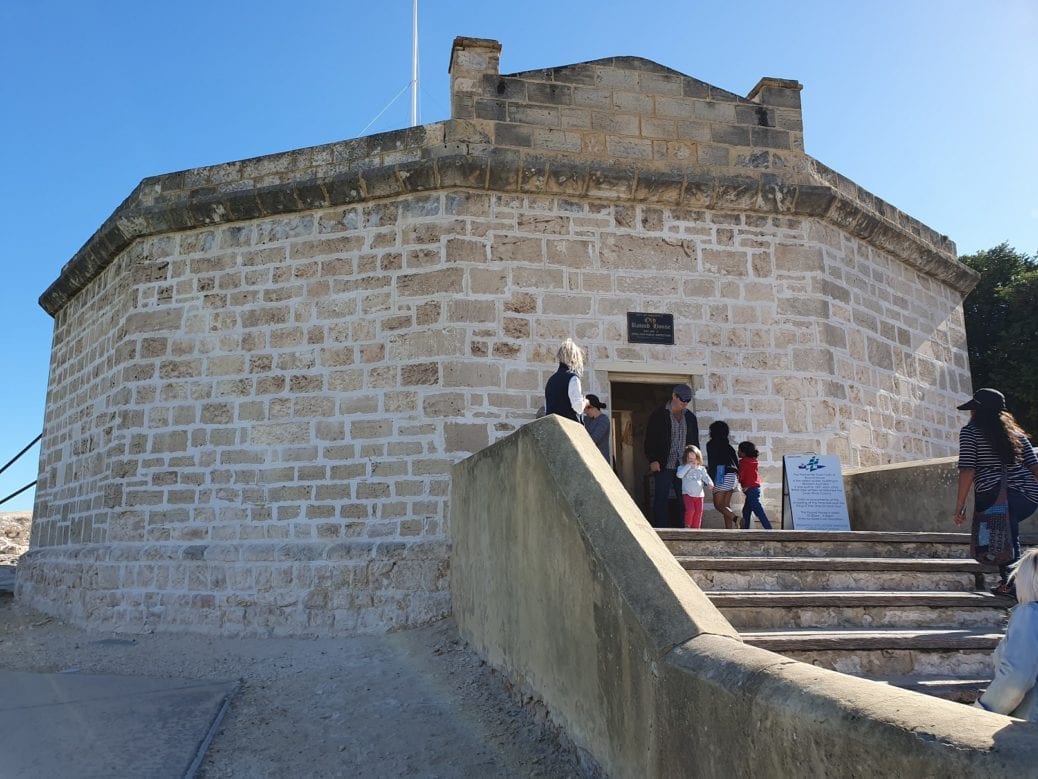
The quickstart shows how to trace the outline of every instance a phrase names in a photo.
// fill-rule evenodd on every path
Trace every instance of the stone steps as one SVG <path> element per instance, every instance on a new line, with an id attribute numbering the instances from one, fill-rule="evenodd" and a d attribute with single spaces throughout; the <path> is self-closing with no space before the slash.
<path id="1" fill-rule="evenodd" d="M 975 591 L 984 588 L 987 569 L 970 559 L 908 559 L 873 557 L 727 557 L 677 556 L 678 561 L 704 590 L 832 591 L 877 590 L 902 591 Z"/>
<path id="2" fill-rule="evenodd" d="M 1003 629 L 1005 621 L 1005 600 L 984 592 L 926 591 L 904 592 L 874 591 L 805 591 L 801 592 L 707 591 L 707 594 L 736 629 L 820 628 L 833 627 L 861 628 L 952 627 Z"/>
<path id="3" fill-rule="evenodd" d="M 990 681 L 990 676 L 975 678 L 966 677 L 962 678 L 948 678 L 943 676 L 917 675 L 909 676 L 878 677 L 873 680 L 894 686 L 962 703 L 970 704 L 977 700 Z"/>
<path id="4" fill-rule="evenodd" d="M 968 539 L 957 533 L 936 533 L 918 534 L 862 531 L 836 532 L 741 530 L 659 530 L 659 534 L 675 556 L 718 556 L 735 555 L 744 556 L 881 557 L 900 556 L 914 559 L 931 558 L 968 558 Z"/>
<path id="5" fill-rule="evenodd" d="M 941 649 L 904 646 L 899 649 L 889 649 L 791 650 L 778 652 L 789 658 L 848 674 L 870 679 L 880 679 L 894 674 L 908 678 L 926 676 L 952 684 L 956 679 L 971 678 L 983 678 L 985 687 L 992 677 L 993 667 L 990 648 L 953 647 Z"/>
<path id="6" fill-rule="evenodd" d="M 998 632 L 969 630 L 960 628 L 908 629 L 809 629 L 741 631 L 741 635 L 745 641 L 759 647 L 784 654 L 791 651 L 872 650 L 930 649 L 941 650 L 959 649 L 968 650 L 981 649 L 989 651 L 994 649 L 1002 634 Z"/>
<path id="7" fill-rule="evenodd" d="M 992 651 L 1003 633 L 1011 601 L 991 595 L 986 588 L 994 583 L 993 570 L 968 558 L 968 536 L 954 533 L 918 533 L 664 530 L 659 534 L 686 570 L 738 630 L 745 642 L 812 664 L 963 702 L 973 701 L 992 676 Z"/>

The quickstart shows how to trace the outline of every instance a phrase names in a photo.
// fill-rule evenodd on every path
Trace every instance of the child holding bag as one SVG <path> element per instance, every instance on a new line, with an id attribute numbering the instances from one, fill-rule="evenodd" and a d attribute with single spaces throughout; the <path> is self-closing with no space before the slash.
<path id="1" fill-rule="evenodd" d="M 685 527 L 691 529 L 700 529 L 703 515 L 705 488 L 713 488 L 713 483 L 703 464 L 702 452 L 694 445 L 689 445 L 685 448 L 683 464 L 676 469 L 676 476 L 681 479 L 682 489 L 682 496 L 685 511 L 684 516 Z"/>

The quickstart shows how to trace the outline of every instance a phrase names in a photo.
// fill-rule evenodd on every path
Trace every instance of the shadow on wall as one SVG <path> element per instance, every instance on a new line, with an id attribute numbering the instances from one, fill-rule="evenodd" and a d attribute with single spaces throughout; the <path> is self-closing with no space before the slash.
<path id="1" fill-rule="evenodd" d="M 455 466 L 452 481 L 452 607 L 463 637 L 517 686 L 545 703 L 553 718 L 601 771 L 610 776 L 742 775 L 747 776 L 828 775 L 1018 776 L 1031 774 L 1038 758 L 1038 726 L 808 665 L 742 643 L 739 636 L 674 559 L 579 425 L 554 416 L 536 421 Z"/>

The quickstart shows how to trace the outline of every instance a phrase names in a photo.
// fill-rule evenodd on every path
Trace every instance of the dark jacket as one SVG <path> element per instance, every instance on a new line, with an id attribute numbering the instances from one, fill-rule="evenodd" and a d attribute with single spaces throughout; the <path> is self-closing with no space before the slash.
<path id="1" fill-rule="evenodd" d="M 736 452 L 727 439 L 720 439 L 710 438 L 706 445 L 707 464 L 709 473 L 712 478 L 716 479 L 717 467 L 721 465 L 726 466 L 728 472 L 737 472 L 739 460 Z"/>
<path id="2" fill-rule="evenodd" d="M 547 381 L 545 391 L 545 414 L 556 414 L 574 421 L 580 421 L 570 402 L 568 392 L 571 379 L 577 375 L 564 364 L 560 363 L 557 371 Z"/>
<path id="3" fill-rule="evenodd" d="M 645 454 L 649 462 L 658 461 L 662 469 L 666 467 L 671 445 L 671 425 L 669 417 L 671 412 L 665 404 L 653 411 L 649 418 L 646 430 L 644 449 Z M 698 424 L 696 416 L 686 408 L 684 412 L 686 427 L 686 443 L 681 447 L 683 452 L 685 446 L 690 445 L 699 446 L 699 435 Z"/>

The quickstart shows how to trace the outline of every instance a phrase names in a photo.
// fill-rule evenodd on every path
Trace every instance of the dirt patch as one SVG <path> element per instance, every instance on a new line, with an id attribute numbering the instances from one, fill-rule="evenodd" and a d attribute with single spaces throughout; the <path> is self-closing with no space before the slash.
<path id="1" fill-rule="evenodd" d="M 450 619 L 425 628 L 386 635 L 336 639 L 233 639 L 183 634 L 130 635 L 86 631 L 21 607 L 7 597 L 0 598 L 0 664 L 4 669 L 43 672 L 70 671 L 215 680 L 240 679 L 241 684 L 200 768 L 199 777 L 340 776 L 500 777 L 575 777 L 584 774 L 576 751 L 533 705 L 520 705 L 509 685 L 464 644 Z"/>

